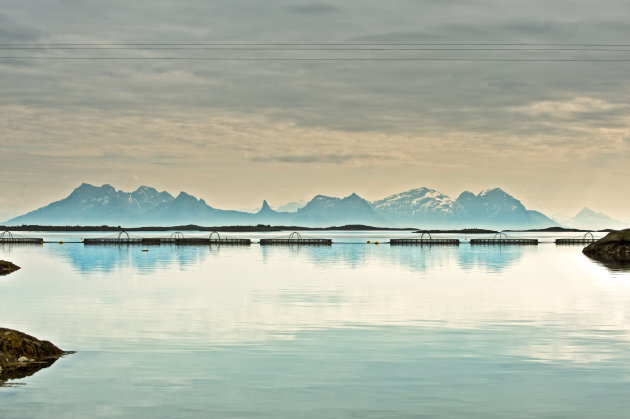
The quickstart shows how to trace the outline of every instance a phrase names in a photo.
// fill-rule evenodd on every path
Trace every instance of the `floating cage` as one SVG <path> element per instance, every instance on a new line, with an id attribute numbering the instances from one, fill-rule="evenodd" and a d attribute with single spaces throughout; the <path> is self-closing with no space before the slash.
<path id="1" fill-rule="evenodd" d="M 198 246 L 218 244 L 225 245 L 251 245 L 251 239 L 231 238 L 221 238 L 217 232 L 213 231 L 209 237 L 187 237 L 181 232 L 173 232 L 167 237 L 136 237 L 130 236 L 127 232 L 123 231 L 116 236 L 101 238 L 87 238 L 82 241 L 86 245 L 149 245 L 153 246 L 160 245 L 189 245 Z M 216 234 L 216 238 L 212 237 Z"/>
<path id="2" fill-rule="evenodd" d="M 43 244 L 43 238 L 27 237 L 21 237 L 13 235 L 10 231 L 6 230 L 0 233 L 0 244 Z"/>
<path id="3" fill-rule="evenodd" d="M 494 235 L 492 239 L 479 238 L 470 240 L 470 245 L 538 245 L 539 242 L 538 239 L 524 238 L 512 238 L 508 237 L 506 233 L 500 232 Z"/>
<path id="4" fill-rule="evenodd" d="M 555 240 L 555 244 L 560 245 L 578 245 L 589 244 L 595 242 L 595 238 L 591 232 L 586 232 L 582 237 L 578 238 L 561 238 Z"/>
<path id="5" fill-rule="evenodd" d="M 459 245 L 460 243 L 459 239 L 455 239 L 433 238 L 429 232 L 423 232 L 420 238 L 396 238 L 390 239 L 389 245 Z M 427 238 L 424 238 L 426 234 Z"/>
<path id="6" fill-rule="evenodd" d="M 297 232 L 292 232 L 288 237 L 274 238 L 270 238 L 260 239 L 260 245 L 332 245 L 332 239 L 316 238 L 304 238 L 301 234 Z"/>

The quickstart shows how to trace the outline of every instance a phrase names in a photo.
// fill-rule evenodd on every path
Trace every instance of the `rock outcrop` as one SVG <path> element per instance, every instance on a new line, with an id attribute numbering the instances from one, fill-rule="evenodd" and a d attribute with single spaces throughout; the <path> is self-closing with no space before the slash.
<path id="1" fill-rule="evenodd" d="M 619 231 L 611 232 L 601 239 L 589 245 L 583 249 L 583 253 L 589 257 L 600 262 L 610 269 L 630 269 L 630 229 L 626 229 Z"/>
<path id="2" fill-rule="evenodd" d="M 22 378 L 33 374 L 39 370 L 47 367 L 53 364 L 58 358 L 67 353 L 57 347 L 49 341 L 42 341 L 34 337 L 18 331 L 4 328 L 0 328 L 0 386 L 2 386 L 6 380 Z"/>
<path id="3" fill-rule="evenodd" d="M 20 269 L 20 267 L 8 261 L 0 260 L 0 275 L 6 275 Z"/>

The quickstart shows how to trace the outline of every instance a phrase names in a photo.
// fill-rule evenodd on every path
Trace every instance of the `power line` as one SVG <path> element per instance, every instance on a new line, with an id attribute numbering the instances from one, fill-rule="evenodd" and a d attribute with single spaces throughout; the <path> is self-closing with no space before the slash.
<path id="1" fill-rule="evenodd" d="M 0 56 L 0 59 L 9 60 L 18 60 L 22 59 L 27 60 L 140 60 L 144 61 L 155 60 L 208 61 L 448 61 L 471 62 L 630 62 L 630 59 L 581 59 L 583 58 L 553 59 L 519 58 L 440 58 L 436 57 L 418 58 L 302 58 L 298 57 L 294 58 L 272 58 L 228 57 L 77 57 L 29 56 Z"/>
<path id="2" fill-rule="evenodd" d="M 0 50 L 35 50 L 40 51 L 53 50 L 91 50 L 95 51 L 102 50 L 191 50 L 234 51 L 440 51 L 522 51 L 578 51 L 601 52 L 630 52 L 630 49 L 606 48 L 593 48 L 589 47 L 579 48 L 558 48 L 554 47 L 550 48 L 388 48 L 382 47 L 378 48 L 374 47 L 366 48 L 344 48 L 316 47 L 306 48 L 284 47 L 267 47 L 261 48 L 233 46 L 217 47 L 193 46 L 149 46 L 145 47 L 137 46 L 30 46 L 26 47 L 10 46 L 0 46 Z"/>
<path id="3" fill-rule="evenodd" d="M 580 43 L 0 43 L 0 46 L 106 46 L 541 46 L 588 47 L 630 47 L 630 44 L 602 44 Z"/>

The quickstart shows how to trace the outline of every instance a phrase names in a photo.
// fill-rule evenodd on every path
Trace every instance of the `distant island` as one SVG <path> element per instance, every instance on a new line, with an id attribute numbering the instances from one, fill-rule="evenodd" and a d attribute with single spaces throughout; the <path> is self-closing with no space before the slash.
<path id="1" fill-rule="evenodd" d="M 462 229 L 442 230 L 417 230 L 412 233 L 431 233 L 438 234 L 442 233 L 447 234 L 483 234 L 498 233 L 498 231 L 485 229 L 473 228 L 466 228 Z"/>
<path id="2" fill-rule="evenodd" d="M 0 226 L 0 231 L 5 230 L 18 231 L 61 232 L 109 232 L 132 231 L 185 231 L 250 232 L 302 231 L 407 231 L 411 231 L 416 229 L 412 227 L 401 228 L 391 227 L 380 227 L 364 225 L 351 225 L 320 227 L 295 226 L 249 225 L 217 226 L 202 226 L 191 224 L 188 225 L 168 226 L 150 226 L 134 227 L 112 226 L 103 225 L 99 226 L 81 226 L 77 225 L 73 226 L 30 225 L 12 226 Z"/>

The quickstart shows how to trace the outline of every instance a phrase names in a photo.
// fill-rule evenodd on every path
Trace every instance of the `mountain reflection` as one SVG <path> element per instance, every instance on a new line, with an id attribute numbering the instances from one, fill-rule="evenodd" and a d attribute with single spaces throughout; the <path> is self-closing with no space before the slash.
<path id="1" fill-rule="evenodd" d="M 518 262 L 526 250 L 521 246 L 471 246 L 464 244 L 457 246 L 391 246 L 383 244 L 377 246 L 360 243 L 338 243 L 331 246 L 254 246 L 248 247 L 214 246 L 149 246 L 145 252 L 141 246 L 87 246 L 79 245 L 49 248 L 58 256 L 69 260 L 74 269 L 84 272 L 109 272 L 122 268 L 129 268 L 140 273 L 149 273 L 174 267 L 181 269 L 203 262 L 210 258 L 221 256 L 236 257 L 260 253 L 263 263 L 277 262 L 288 257 L 315 266 L 332 266 L 342 269 L 360 269 L 372 263 L 394 265 L 410 271 L 425 272 L 437 268 L 458 265 L 465 271 L 477 269 L 489 273 L 499 273 Z"/>
<path id="2" fill-rule="evenodd" d="M 464 270 L 478 269 L 490 273 L 497 273 L 517 263 L 522 256 L 524 251 L 521 246 L 509 246 L 475 247 L 465 244 L 458 246 L 391 246 L 387 245 L 371 246 L 363 244 L 354 243 L 350 244 L 334 244 L 332 248 L 327 246 L 299 246 L 277 247 L 272 248 L 262 247 L 263 260 L 268 261 L 276 256 L 284 257 L 289 253 L 294 257 L 302 258 L 316 265 L 338 266 L 342 268 L 357 269 L 363 267 L 372 260 L 396 265 L 411 271 L 424 272 L 436 268 L 451 265 L 455 261 Z"/>
<path id="3" fill-rule="evenodd" d="M 518 262 L 521 258 L 525 250 L 524 246 L 478 246 L 474 245 L 463 251 L 459 251 L 457 255 L 460 268 L 465 271 L 476 269 L 480 269 L 490 273 L 499 273 Z"/>
<path id="4" fill-rule="evenodd" d="M 79 246 L 52 247 L 52 251 L 62 257 L 68 259 L 74 268 L 82 272 L 110 272 L 119 268 L 130 268 L 140 273 L 149 273 L 171 267 L 184 268 L 204 261 L 208 255 L 215 254 L 219 251 L 217 247 L 207 246 L 154 246 L 144 247 L 149 251 L 145 251 L 139 246 Z"/>

